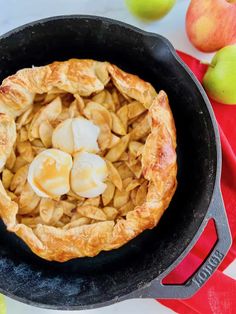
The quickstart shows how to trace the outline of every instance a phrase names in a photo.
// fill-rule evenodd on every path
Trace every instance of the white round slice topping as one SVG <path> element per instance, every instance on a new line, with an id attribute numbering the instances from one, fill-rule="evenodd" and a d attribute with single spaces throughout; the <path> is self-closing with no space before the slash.
<path id="1" fill-rule="evenodd" d="M 68 154 L 62 151 L 55 149 L 47 149 L 36 156 L 30 165 L 27 178 L 29 183 L 36 194 L 41 197 L 57 197 L 61 195 L 66 194 L 70 189 L 70 173 L 72 166 L 72 157 Z"/>
<path id="2" fill-rule="evenodd" d="M 79 118 L 74 118 L 68 119 L 60 123 L 56 128 L 53 133 L 52 138 L 53 147 L 60 149 L 68 153 L 73 154 L 77 152 L 82 150 L 95 153 L 99 151 L 99 148 L 97 142 L 100 130 L 98 126 L 94 125 L 91 121 L 81 117 L 77 117 Z"/>
<path id="3" fill-rule="evenodd" d="M 81 197 L 92 198 L 102 194 L 105 190 L 107 186 L 104 182 L 106 180 L 108 173 L 106 163 L 101 157 L 95 154 L 84 152 L 80 152 L 75 155 L 73 165 L 71 172 L 71 187 L 74 192 Z"/>

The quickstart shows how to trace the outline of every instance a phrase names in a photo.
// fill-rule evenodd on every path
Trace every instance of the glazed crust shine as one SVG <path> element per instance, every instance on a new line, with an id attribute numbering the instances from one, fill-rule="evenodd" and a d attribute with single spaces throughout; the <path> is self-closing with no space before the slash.
<path id="1" fill-rule="evenodd" d="M 0 88 L 0 105 L 1 119 L 12 122 L 0 125 L 0 138 L 4 136 L 7 147 L 13 147 L 15 140 L 14 132 L 15 128 L 14 119 L 33 105 L 35 95 L 60 90 L 73 94 L 77 93 L 81 96 L 89 96 L 94 93 L 102 91 L 110 80 L 123 95 L 140 102 L 149 110 L 148 114 L 151 131 L 147 138 L 142 155 L 142 169 L 143 175 L 149 182 L 148 191 L 145 202 L 141 206 L 137 206 L 123 218 L 113 221 L 103 221 L 77 227 L 67 230 L 49 225 L 37 224 L 34 229 L 17 221 L 18 204 L 10 199 L 0 181 L 0 214 L 9 231 L 16 233 L 20 238 L 26 242 L 33 252 L 44 259 L 62 262 L 75 258 L 87 256 L 94 256 L 101 252 L 117 248 L 125 244 L 146 229 L 150 229 L 156 226 L 172 198 L 177 186 L 176 177 L 177 173 L 176 152 L 176 132 L 173 118 L 167 96 L 163 90 L 158 95 L 153 87 L 136 76 L 126 73 L 108 62 L 99 62 L 91 60 L 82 60 L 72 59 L 64 62 L 55 62 L 49 65 L 27 69 L 20 70 L 16 74 L 5 79 Z M 0 146 L 0 155 L 4 154 Z"/>

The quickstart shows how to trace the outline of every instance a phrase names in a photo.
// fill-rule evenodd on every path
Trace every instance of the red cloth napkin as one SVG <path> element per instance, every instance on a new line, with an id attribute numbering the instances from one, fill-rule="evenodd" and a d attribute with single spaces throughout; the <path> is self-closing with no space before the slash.
<path id="1" fill-rule="evenodd" d="M 236 281 L 225 275 L 221 272 L 236 258 L 236 106 L 222 105 L 210 99 L 218 123 L 221 139 L 223 161 L 221 181 L 221 187 L 228 218 L 233 239 L 233 244 L 229 252 L 223 262 L 218 269 L 208 281 L 192 298 L 184 300 L 157 300 L 162 304 L 172 309 L 179 314 L 235 314 L 236 312 Z M 216 236 L 214 232 L 214 228 L 211 227 L 205 236 L 199 240 L 197 244 L 191 251 L 181 264 L 168 276 L 168 281 L 172 280 L 172 283 L 182 283 L 186 278 L 186 274 L 192 274 L 201 263 L 206 254 L 208 244 L 214 242 Z M 201 83 L 208 66 L 202 63 L 198 60 L 182 52 L 177 52 L 183 61 L 187 64 Z"/>

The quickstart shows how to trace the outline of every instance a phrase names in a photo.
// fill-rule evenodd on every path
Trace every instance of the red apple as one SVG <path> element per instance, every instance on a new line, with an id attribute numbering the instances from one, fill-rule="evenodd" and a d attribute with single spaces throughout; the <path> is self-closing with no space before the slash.
<path id="1" fill-rule="evenodd" d="M 189 38 L 193 45 L 200 50 L 204 52 L 212 52 L 220 49 L 227 45 L 236 43 L 236 0 L 192 0 L 188 9 L 186 17 L 186 30 Z"/>

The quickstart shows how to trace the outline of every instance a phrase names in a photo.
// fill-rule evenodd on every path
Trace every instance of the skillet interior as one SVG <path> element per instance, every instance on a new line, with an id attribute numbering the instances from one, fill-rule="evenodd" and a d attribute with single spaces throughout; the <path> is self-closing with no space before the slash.
<path id="1" fill-rule="evenodd" d="M 23 27 L 3 37 L 0 41 L 0 80 L 21 68 L 37 65 L 43 65 L 56 60 L 65 60 L 69 58 L 90 58 L 110 61 L 127 71 L 135 74 L 152 83 L 157 90 L 164 89 L 169 97 L 177 128 L 178 154 L 178 188 L 170 206 L 155 229 L 145 232 L 122 248 L 109 252 L 104 252 L 93 258 L 84 258 L 62 263 L 47 262 L 33 255 L 20 239 L 6 231 L 2 223 L 0 230 L 0 290 L 26 303 L 35 302 L 43 306 L 58 308 L 71 308 L 75 306 L 87 308 L 94 304 L 111 300 L 124 295 L 147 284 L 171 265 L 192 240 L 205 216 L 211 199 L 215 182 L 217 158 L 215 136 L 210 116 L 203 98 L 195 83 L 173 56 L 167 43 L 160 37 L 143 33 L 118 23 L 99 18 L 73 16 L 43 21 Z"/>

